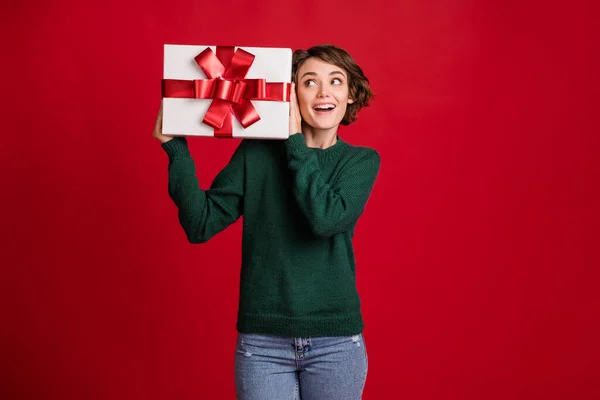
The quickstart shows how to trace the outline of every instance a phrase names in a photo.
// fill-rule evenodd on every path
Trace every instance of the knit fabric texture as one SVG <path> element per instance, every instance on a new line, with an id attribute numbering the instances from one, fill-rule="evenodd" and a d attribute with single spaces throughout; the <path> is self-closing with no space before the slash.
<path id="1" fill-rule="evenodd" d="M 380 156 L 374 149 L 351 145 L 338 137 L 335 144 L 325 149 L 308 147 L 303 134 L 295 134 L 284 140 L 242 140 L 228 163 L 217 175 L 208 189 L 202 190 L 196 176 L 196 167 L 184 137 L 176 137 L 162 145 L 169 158 L 168 191 L 178 210 L 179 221 L 190 243 L 203 243 L 243 216 L 242 258 L 237 328 L 241 333 L 255 333 L 291 337 L 342 336 L 356 335 L 363 330 L 360 299 L 356 287 L 356 268 L 352 241 L 356 224 L 368 200 L 380 168 Z"/>

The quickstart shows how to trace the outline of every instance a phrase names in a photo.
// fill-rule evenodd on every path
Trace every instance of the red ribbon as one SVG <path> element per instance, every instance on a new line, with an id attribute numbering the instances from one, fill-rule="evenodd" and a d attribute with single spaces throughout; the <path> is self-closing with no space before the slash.
<path id="1" fill-rule="evenodd" d="M 219 137 L 232 137 L 232 118 L 234 115 L 245 129 L 258 121 L 260 117 L 250 100 L 289 101 L 291 83 L 274 83 L 268 82 L 264 79 L 244 79 L 254 60 L 254 55 L 242 49 L 234 50 L 234 46 L 217 46 L 216 54 L 208 47 L 195 57 L 195 61 L 209 79 L 187 80 L 162 79 L 162 98 L 185 98 L 208 99 L 213 100 L 203 119 L 204 123 L 214 128 L 214 136 Z"/>

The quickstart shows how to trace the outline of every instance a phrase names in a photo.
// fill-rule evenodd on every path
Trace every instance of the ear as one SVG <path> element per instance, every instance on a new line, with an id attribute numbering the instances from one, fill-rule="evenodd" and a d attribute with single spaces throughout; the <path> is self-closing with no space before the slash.
<path id="1" fill-rule="evenodd" d="M 352 90 L 352 88 L 349 88 L 348 99 L 348 104 L 352 104 L 356 101 L 355 100 L 354 98 L 356 94 L 356 90 Z"/>

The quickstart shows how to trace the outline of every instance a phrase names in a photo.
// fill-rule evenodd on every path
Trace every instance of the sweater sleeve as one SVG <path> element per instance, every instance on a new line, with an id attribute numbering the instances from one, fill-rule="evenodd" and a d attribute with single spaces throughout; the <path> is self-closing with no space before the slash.
<path id="1" fill-rule="evenodd" d="M 176 137 L 162 145 L 169 158 L 168 173 L 168 189 L 169 195 L 177 207 L 179 221 L 190 243 L 204 243 L 238 219 L 242 215 L 244 190 L 244 141 L 239 145 L 228 164 L 219 173 L 208 190 L 200 189 L 194 161 L 191 157 L 187 144 L 187 140 L 183 137 Z"/>
<path id="2" fill-rule="evenodd" d="M 374 149 L 363 148 L 345 164 L 344 168 L 335 181 L 329 183 L 324 180 L 321 172 L 316 154 L 306 146 L 305 140 L 301 134 L 294 134 L 286 142 L 288 161 L 288 165 L 294 175 L 294 195 L 299 206 L 309 223 L 315 235 L 326 238 L 351 229 L 355 224 L 362 213 L 372 190 L 380 167 L 380 156 Z"/>

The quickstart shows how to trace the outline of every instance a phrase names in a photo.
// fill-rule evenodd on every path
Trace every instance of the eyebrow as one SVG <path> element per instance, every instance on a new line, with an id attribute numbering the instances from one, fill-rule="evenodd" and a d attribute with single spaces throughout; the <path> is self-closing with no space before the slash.
<path id="1" fill-rule="evenodd" d="M 336 74 L 342 75 L 345 79 L 345 77 L 344 73 L 338 70 L 337 70 L 329 73 L 329 76 L 334 75 L 338 75 Z M 314 72 L 305 72 L 300 78 L 300 80 L 304 78 L 304 77 L 308 75 L 311 76 L 316 76 L 318 75 Z"/>

